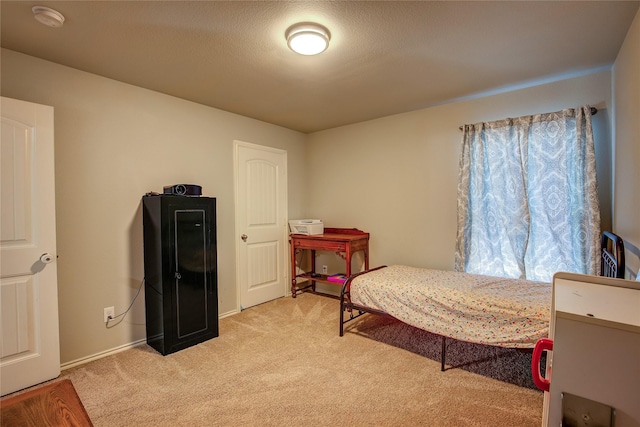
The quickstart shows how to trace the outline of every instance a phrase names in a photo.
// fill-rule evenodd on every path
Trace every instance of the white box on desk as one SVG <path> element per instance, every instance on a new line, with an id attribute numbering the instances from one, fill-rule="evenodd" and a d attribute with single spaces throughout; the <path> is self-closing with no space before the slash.
<path id="1" fill-rule="evenodd" d="M 289 224 L 291 233 L 295 234 L 310 235 L 319 235 L 324 233 L 324 226 L 322 220 L 314 219 L 302 219 L 300 220 L 289 220 Z"/>

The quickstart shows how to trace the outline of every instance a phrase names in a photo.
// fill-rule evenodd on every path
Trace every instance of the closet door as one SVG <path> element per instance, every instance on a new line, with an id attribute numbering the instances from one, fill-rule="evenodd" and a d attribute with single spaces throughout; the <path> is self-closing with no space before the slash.
<path id="1" fill-rule="evenodd" d="M 291 286 L 288 277 L 289 246 L 287 242 L 288 231 L 287 216 L 287 155 L 285 151 L 234 140 L 234 157 L 236 172 L 234 181 L 236 196 L 236 231 L 237 235 L 236 254 L 236 276 L 240 307 L 247 308 L 284 296 Z"/>

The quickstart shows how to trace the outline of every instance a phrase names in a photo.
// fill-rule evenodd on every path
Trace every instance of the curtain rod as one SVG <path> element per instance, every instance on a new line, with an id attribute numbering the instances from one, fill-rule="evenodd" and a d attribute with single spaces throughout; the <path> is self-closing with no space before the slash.
<path id="1" fill-rule="evenodd" d="M 594 107 L 590 107 L 591 115 L 596 115 L 598 111 L 598 109 Z M 459 130 L 462 131 L 464 127 L 460 125 Z"/>

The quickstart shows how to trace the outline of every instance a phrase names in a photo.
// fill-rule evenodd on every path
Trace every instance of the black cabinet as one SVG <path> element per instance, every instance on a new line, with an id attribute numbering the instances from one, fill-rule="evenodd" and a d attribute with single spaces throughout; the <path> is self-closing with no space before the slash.
<path id="1" fill-rule="evenodd" d="M 148 344 L 162 354 L 166 355 L 218 336 L 217 265 L 216 238 L 216 198 L 163 195 L 149 195 L 142 198 L 143 214 L 146 327 Z"/>

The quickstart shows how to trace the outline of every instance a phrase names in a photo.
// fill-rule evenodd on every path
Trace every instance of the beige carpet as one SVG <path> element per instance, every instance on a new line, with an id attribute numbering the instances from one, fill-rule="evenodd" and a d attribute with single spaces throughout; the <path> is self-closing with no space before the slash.
<path id="1" fill-rule="evenodd" d="M 318 426 L 341 425 L 408 426 L 500 426 L 537 427 L 541 425 L 542 393 L 532 388 L 529 371 L 530 354 L 456 342 L 449 347 L 451 368 L 440 373 L 440 338 L 392 320 L 368 315 L 351 323 L 344 337 L 338 337 L 339 302 L 335 299 L 308 293 L 267 303 L 220 320 L 220 337 L 164 357 L 145 345 L 65 371 L 61 377 L 71 379 L 95 426 Z"/>

